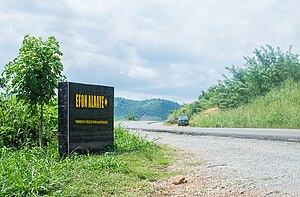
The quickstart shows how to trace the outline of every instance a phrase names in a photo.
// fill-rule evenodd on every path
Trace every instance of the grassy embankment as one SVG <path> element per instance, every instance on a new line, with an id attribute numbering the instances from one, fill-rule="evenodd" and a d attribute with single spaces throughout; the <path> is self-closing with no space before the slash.
<path id="1" fill-rule="evenodd" d="M 300 76 L 300 60 L 299 55 L 291 52 L 291 46 L 288 51 L 284 52 L 278 47 L 274 48 L 267 44 L 266 47 L 262 47 L 253 51 L 254 57 L 244 57 L 245 62 L 242 67 L 231 66 L 226 68 L 230 74 L 230 77 L 225 76 L 225 78 L 201 93 L 196 101 L 189 104 L 184 105 L 178 110 L 173 111 L 166 122 L 170 123 L 175 123 L 178 116 L 185 115 L 192 119 L 191 125 L 201 127 L 248 127 L 299 128 L 299 90 Z M 210 111 L 217 108 L 221 109 L 216 111 Z"/>
<path id="2" fill-rule="evenodd" d="M 135 136 L 131 134 L 126 130 L 122 128 L 115 128 L 115 150 L 105 154 L 88 156 L 86 155 L 73 155 L 65 159 L 61 160 L 58 153 L 57 146 L 57 142 L 53 142 L 44 150 L 37 148 L 24 148 L 21 150 L 16 150 L 5 148 L 0 148 L 0 196 L 100 196 L 141 196 L 155 192 L 155 188 L 151 187 L 149 182 L 168 177 L 172 174 L 163 171 L 164 167 L 170 164 L 172 160 L 170 156 L 174 151 L 159 146 L 139 136 Z"/>
<path id="3" fill-rule="evenodd" d="M 193 116 L 191 123 L 191 126 L 198 127 L 213 127 L 244 128 L 248 127 L 257 128 L 300 128 L 300 84 L 295 82 L 287 81 L 280 87 L 274 89 L 269 93 L 265 96 L 258 97 L 254 102 L 250 104 L 244 105 L 235 109 L 221 110 L 214 111 L 208 114 L 203 112 Z"/>

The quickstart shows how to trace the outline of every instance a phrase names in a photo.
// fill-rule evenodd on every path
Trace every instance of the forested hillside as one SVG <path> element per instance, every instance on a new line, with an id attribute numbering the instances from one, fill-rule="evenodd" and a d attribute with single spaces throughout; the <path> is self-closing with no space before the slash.
<path id="1" fill-rule="evenodd" d="M 124 98 L 117 97 L 116 99 L 115 97 L 115 120 L 152 120 L 159 121 L 166 120 L 170 112 L 170 111 L 179 109 L 180 105 L 178 103 L 171 101 L 160 99 L 154 99 L 139 101 L 126 99 Z"/>
<path id="2" fill-rule="evenodd" d="M 279 48 L 275 49 L 268 45 L 265 47 L 261 47 L 261 49 L 255 49 L 253 57 L 244 57 L 245 63 L 243 67 L 235 67 L 237 66 L 225 67 L 231 74 L 230 78 L 225 76 L 224 80 L 202 92 L 197 101 L 183 106 L 178 110 L 174 111 L 169 117 L 167 122 L 171 123 L 174 122 L 179 115 L 188 115 L 193 121 L 195 116 L 200 117 L 196 114 L 200 114 L 210 108 L 217 108 L 222 111 L 231 109 L 235 109 L 254 102 L 258 99 L 266 95 L 273 90 L 280 88 L 285 83 L 289 80 L 292 84 L 300 82 L 300 70 L 299 55 L 291 52 L 291 47 L 288 51 L 284 52 Z M 195 123 L 196 126 L 202 126 L 201 124 Z M 294 85 L 295 89 L 300 86 Z"/>

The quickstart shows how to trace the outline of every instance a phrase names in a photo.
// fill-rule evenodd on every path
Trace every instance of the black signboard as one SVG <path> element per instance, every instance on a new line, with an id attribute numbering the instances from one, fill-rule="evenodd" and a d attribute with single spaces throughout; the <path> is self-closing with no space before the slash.
<path id="1" fill-rule="evenodd" d="M 69 155 L 71 152 L 75 151 L 79 153 L 97 153 L 108 147 L 112 147 L 114 142 L 113 126 L 114 98 L 114 87 L 94 85 L 67 82 L 63 82 L 59 83 L 58 96 L 58 113 L 59 119 L 58 123 L 59 141 L 59 151 L 61 156 Z"/>

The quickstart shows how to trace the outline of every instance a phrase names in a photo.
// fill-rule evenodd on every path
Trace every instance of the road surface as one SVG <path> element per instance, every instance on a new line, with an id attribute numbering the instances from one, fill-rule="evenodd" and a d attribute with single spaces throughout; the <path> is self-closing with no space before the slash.
<path id="1" fill-rule="evenodd" d="M 210 129 L 183 127 L 164 127 L 162 123 L 146 122 L 122 122 L 121 125 L 136 131 L 138 134 L 147 136 L 151 140 L 155 139 L 158 143 L 164 143 L 174 147 L 178 147 L 195 153 L 195 161 L 199 160 L 204 161 L 205 165 L 201 166 L 202 170 L 222 177 L 219 187 L 224 188 L 234 185 L 243 189 L 255 188 L 266 192 L 262 196 L 268 195 L 269 196 L 300 196 L 300 130 L 276 129 Z"/>
<path id="2" fill-rule="evenodd" d="M 189 127 L 167 126 L 163 126 L 163 122 L 139 121 L 127 121 L 125 122 L 120 122 L 122 125 L 131 129 L 147 131 L 165 132 L 181 134 L 197 135 L 204 136 L 232 137 L 238 138 L 255 139 L 278 140 L 283 141 L 296 142 L 300 142 L 300 129 L 269 129 L 247 128 L 201 128 Z M 115 124 L 119 124 L 118 122 Z"/>

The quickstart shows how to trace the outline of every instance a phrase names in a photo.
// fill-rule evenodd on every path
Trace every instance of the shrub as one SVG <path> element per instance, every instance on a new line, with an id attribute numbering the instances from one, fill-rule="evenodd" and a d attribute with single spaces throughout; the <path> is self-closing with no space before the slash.
<path id="1" fill-rule="evenodd" d="M 225 77 L 225 79 L 214 85 L 200 95 L 197 101 L 186 105 L 171 114 L 167 122 L 172 122 L 179 115 L 187 115 L 190 117 L 206 109 L 216 107 L 226 109 L 236 108 L 249 103 L 252 103 L 257 97 L 266 95 L 268 93 L 273 89 L 280 86 L 282 84 L 287 80 L 298 82 L 300 81 L 300 68 L 299 55 L 291 53 L 291 47 L 287 52 L 283 52 L 279 47 L 276 49 L 268 45 L 265 47 L 261 47 L 261 49 L 255 49 L 253 57 L 244 57 L 245 61 L 244 67 L 240 68 L 234 66 L 225 68 L 231 73 L 231 77 Z"/>
<path id="2" fill-rule="evenodd" d="M 15 96 L 9 96 L 3 93 L 4 94 L 0 94 L 0 147 L 8 147 L 21 148 L 27 146 L 33 146 L 37 145 L 38 141 L 38 127 L 37 123 L 36 116 L 33 116 L 30 106 L 22 101 L 18 101 Z M 45 106 L 45 128 L 43 137 L 45 145 L 46 144 L 54 139 L 57 135 L 57 100 L 53 99 L 49 105 Z"/>

